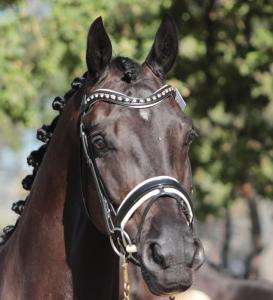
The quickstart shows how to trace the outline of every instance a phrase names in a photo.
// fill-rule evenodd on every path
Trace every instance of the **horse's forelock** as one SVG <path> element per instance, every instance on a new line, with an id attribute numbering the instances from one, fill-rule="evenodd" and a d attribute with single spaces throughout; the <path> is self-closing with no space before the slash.
<path id="1" fill-rule="evenodd" d="M 140 72 L 140 65 L 131 59 L 127 57 L 118 56 L 114 58 L 112 62 L 122 73 L 122 80 L 129 83 L 136 80 Z"/>

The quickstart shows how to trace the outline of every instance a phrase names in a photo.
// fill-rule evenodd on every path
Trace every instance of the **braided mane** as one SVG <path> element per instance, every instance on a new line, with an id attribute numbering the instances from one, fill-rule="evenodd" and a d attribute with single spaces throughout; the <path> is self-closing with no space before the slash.
<path id="1" fill-rule="evenodd" d="M 113 61 L 119 70 L 123 72 L 123 75 L 122 80 L 128 83 L 137 79 L 137 77 L 140 71 L 140 66 L 136 62 L 131 59 L 127 57 L 117 56 Z"/>
<path id="2" fill-rule="evenodd" d="M 60 115 L 68 99 L 83 85 L 85 81 L 87 76 L 87 72 L 81 77 L 77 77 L 72 81 L 71 85 L 71 89 L 63 96 L 58 96 L 53 100 L 52 105 L 53 109 L 59 112 L 59 116 L 58 114 L 49 125 L 44 125 L 38 129 L 36 135 L 37 139 L 43 142 L 44 144 L 36 150 L 32 151 L 27 158 L 27 164 L 33 167 L 32 174 L 26 176 L 22 181 L 22 185 L 25 190 L 30 191 L 36 175 L 38 171 L 40 165 L 46 152 L 48 145 L 49 144 Z M 3 233 L 0 237 L 0 246 L 4 244 L 9 238 L 14 231 L 20 219 L 20 215 L 21 215 L 24 209 L 25 204 L 28 198 L 28 195 L 25 200 L 20 200 L 13 203 L 11 208 L 15 213 L 19 215 L 15 225 L 8 225 L 3 229 Z"/>
<path id="3" fill-rule="evenodd" d="M 27 158 L 27 164 L 33 167 L 32 174 L 26 176 L 22 181 L 22 185 L 25 190 L 30 191 L 35 178 L 46 151 L 49 144 L 60 115 L 68 99 L 83 85 L 85 81 L 87 76 L 87 72 L 85 72 L 82 77 L 77 77 L 72 81 L 71 85 L 71 89 L 63 96 L 58 96 L 53 100 L 52 105 L 53 109 L 59 112 L 59 115 L 54 118 L 50 125 L 44 125 L 38 129 L 36 135 L 37 139 L 44 143 L 41 147 L 36 150 L 32 151 Z M 122 80 L 128 82 L 136 80 L 140 70 L 140 66 L 134 61 L 127 57 L 117 56 L 112 61 L 116 66 L 123 74 Z M 14 225 L 8 225 L 3 229 L 3 233 L 0 237 L 0 246 L 4 244 L 8 239 L 14 231 L 20 219 L 20 215 L 21 215 L 24 209 L 25 204 L 28 198 L 28 195 L 25 200 L 20 200 L 13 203 L 11 208 L 19 217 Z"/>

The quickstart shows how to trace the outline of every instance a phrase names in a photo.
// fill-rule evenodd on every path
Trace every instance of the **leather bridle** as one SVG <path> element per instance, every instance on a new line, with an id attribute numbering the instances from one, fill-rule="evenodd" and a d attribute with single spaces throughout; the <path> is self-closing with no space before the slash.
<path id="1" fill-rule="evenodd" d="M 88 96 L 84 96 L 81 104 L 80 119 L 80 132 L 83 151 L 88 165 L 92 173 L 101 207 L 106 229 L 110 239 L 111 244 L 114 250 L 119 256 L 127 258 L 136 264 L 139 264 L 137 253 L 137 248 L 128 234 L 125 230 L 125 225 L 130 219 L 139 207 L 148 201 L 155 201 L 161 197 L 166 196 L 174 198 L 182 207 L 186 216 L 188 225 L 192 228 L 193 219 L 192 204 L 190 196 L 182 186 L 177 179 L 167 176 L 158 176 L 150 178 L 142 182 L 129 192 L 117 209 L 112 204 L 103 182 L 96 164 L 95 155 L 91 147 L 89 147 L 83 121 L 85 114 L 98 102 L 105 102 L 130 108 L 140 109 L 154 106 L 173 95 L 183 111 L 186 104 L 178 91 L 169 85 L 165 85 L 148 97 L 144 98 L 139 98 L 131 97 L 113 90 L 105 89 L 99 89 L 93 92 Z M 83 193 L 83 201 L 87 216 L 91 219 L 87 206 L 86 199 Z"/>

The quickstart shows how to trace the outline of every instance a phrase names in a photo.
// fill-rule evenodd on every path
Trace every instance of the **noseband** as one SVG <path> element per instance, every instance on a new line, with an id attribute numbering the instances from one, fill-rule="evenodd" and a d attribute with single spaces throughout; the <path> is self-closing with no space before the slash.
<path id="1" fill-rule="evenodd" d="M 128 234 L 125 230 L 125 226 L 130 219 L 139 207 L 148 201 L 155 201 L 165 196 L 173 197 L 182 207 L 187 219 L 188 226 L 192 227 L 193 217 L 191 199 L 187 192 L 181 185 L 177 179 L 167 176 L 159 176 L 150 178 L 142 182 L 130 191 L 116 210 L 112 203 L 104 185 L 95 161 L 95 156 L 92 150 L 88 145 L 87 137 L 84 130 L 83 117 L 93 106 L 96 102 L 105 102 L 137 109 L 148 108 L 156 105 L 173 95 L 183 111 L 186 105 L 178 90 L 169 85 L 165 85 L 148 97 L 144 98 L 139 98 L 131 97 L 113 90 L 103 89 L 99 89 L 93 92 L 88 96 L 84 96 L 81 104 L 80 119 L 80 132 L 83 149 L 87 163 L 92 173 L 95 183 L 98 196 L 102 209 L 103 217 L 112 247 L 117 254 L 122 257 L 126 257 L 136 264 L 139 264 L 138 259 L 136 256 L 137 249 L 135 245 Z M 91 219 L 88 210 L 85 198 L 83 194 L 83 201 L 87 216 Z"/>

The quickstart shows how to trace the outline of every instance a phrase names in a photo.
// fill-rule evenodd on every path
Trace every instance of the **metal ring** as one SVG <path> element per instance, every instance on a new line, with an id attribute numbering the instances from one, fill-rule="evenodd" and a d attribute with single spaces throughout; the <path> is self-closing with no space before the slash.
<path id="1" fill-rule="evenodd" d="M 110 235 L 110 242 L 113 249 L 118 256 L 122 257 L 126 256 L 126 246 L 124 245 L 128 245 L 128 244 L 123 236 L 127 236 L 125 237 L 128 238 L 128 242 L 130 242 L 130 239 L 128 234 L 127 233 L 123 234 L 123 230 L 121 228 L 115 227 L 113 229 L 113 233 L 114 234 Z M 123 245 L 121 245 L 124 251 L 124 253 L 121 252 L 120 249 L 118 249 L 114 241 L 113 236 L 115 233 L 116 232 L 120 232 L 120 234 L 122 241 Z"/>
<path id="2" fill-rule="evenodd" d="M 121 231 L 121 233 L 122 241 L 125 248 L 125 252 L 126 252 L 128 258 L 132 260 L 137 264 L 139 265 L 139 263 L 138 259 L 134 257 L 133 253 L 130 253 L 126 251 L 127 246 L 133 246 L 133 244 L 128 233 L 123 229 L 119 231 Z M 127 242 L 126 240 L 127 238 Z"/>
<path id="3" fill-rule="evenodd" d="M 114 251 L 119 257 L 124 258 L 125 256 L 125 254 L 122 254 L 117 248 L 113 240 L 112 235 L 110 237 L 110 243 Z"/>
<path id="4" fill-rule="evenodd" d="M 126 250 L 126 248 L 129 244 L 131 246 L 133 245 L 131 240 L 127 232 L 120 228 L 117 227 L 113 228 L 113 231 L 119 232 L 121 237 L 122 241 L 121 249 L 123 249 L 124 253 L 119 249 L 118 248 L 115 243 L 113 237 L 113 235 L 110 236 L 110 242 L 113 249 L 116 254 L 120 257 L 124 259 L 124 257 L 126 257 L 130 259 L 136 263 L 137 264 L 139 264 L 139 262 L 134 256 L 132 253 L 128 253 Z"/>

